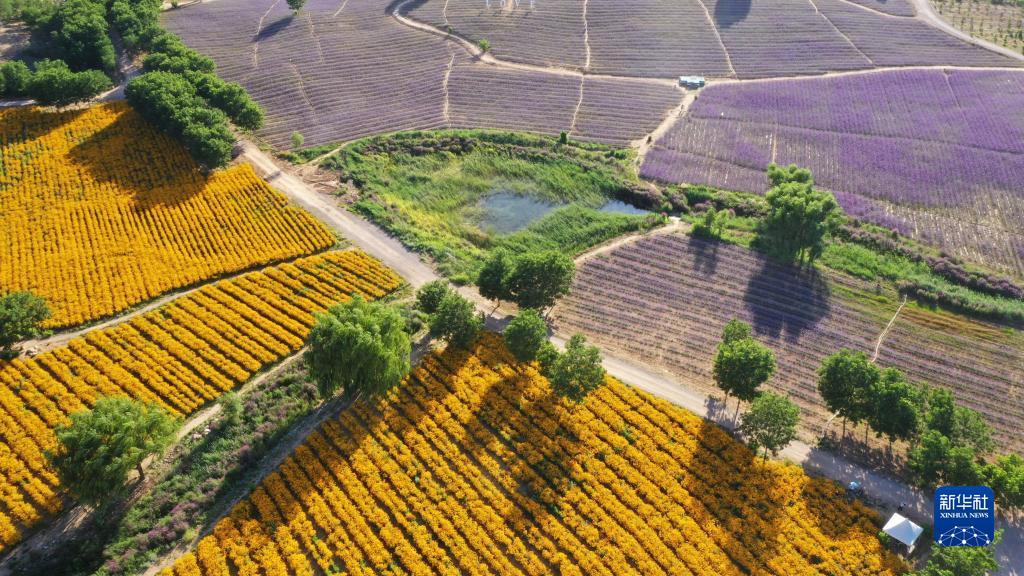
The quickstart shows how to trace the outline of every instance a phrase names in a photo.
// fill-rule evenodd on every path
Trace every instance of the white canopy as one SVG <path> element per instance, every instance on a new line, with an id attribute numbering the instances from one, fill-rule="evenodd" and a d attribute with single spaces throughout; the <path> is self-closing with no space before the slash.
<path id="1" fill-rule="evenodd" d="M 885 525 L 883 531 L 907 546 L 912 548 L 917 539 L 923 532 L 923 528 L 898 513 L 894 513 Z"/>

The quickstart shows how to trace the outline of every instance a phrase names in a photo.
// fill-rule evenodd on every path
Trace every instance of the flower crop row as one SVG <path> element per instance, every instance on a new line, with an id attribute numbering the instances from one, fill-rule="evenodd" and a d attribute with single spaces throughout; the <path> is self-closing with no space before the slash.
<path id="1" fill-rule="evenodd" d="M 799 468 L 761 460 L 718 428 L 685 411 L 611 380 L 580 407 L 570 408 L 551 394 L 547 381 L 533 367 L 515 362 L 496 335 L 485 334 L 470 352 L 454 349 L 427 357 L 405 382 L 378 405 L 357 404 L 323 425 L 192 551 L 163 573 L 167 576 L 276 573 L 423 574 L 654 574 L 693 575 L 830 574 L 892 575 L 905 568 L 877 542 L 877 516 L 858 503 L 848 504 L 835 483 L 807 477 Z"/>
<path id="2" fill-rule="evenodd" d="M 316 252 L 335 244 L 331 232 L 257 177 L 247 164 L 204 177 L 181 146 L 145 123 L 125 103 L 111 103 L 79 111 L 56 113 L 30 108 L 11 108 L 0 111 L 0 250 L 0 291 L 31 290 L 47 299 L 54 314 L 50 327 L 69 326 L 111 315 L 170 290 L 220 275 Z"/>
<path id="3" fill-rule="evenodd" d="M 67 421 L 68 414 L 88 408 L 102 395 L 123 395 L 158 405 L 177 416 L 185 416 L 243 382 L 264 367 L 301 348 L 317 313 L 356 294 L 373 299 L 391 292 L 401 283 L 398 277 L 369 256 L 357 251 L 334 251 L 205 286 L 162 307 L 106 329 L 91 331 L 84 337 L 31 359 L 0 363 L 0 550 L 20 540 L 20 532 L 60 509 L 60 489 L 56 476 L 48 468 L 42 453 L 54 446 L 53 426 Z"/>

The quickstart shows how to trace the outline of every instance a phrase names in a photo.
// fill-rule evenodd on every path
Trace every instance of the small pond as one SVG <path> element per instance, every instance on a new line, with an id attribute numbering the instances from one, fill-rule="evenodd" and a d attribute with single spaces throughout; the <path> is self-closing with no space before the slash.
<path id="1" fill-rule="evenodd" d="M 507 234 L 521 230 L 555 210 L 568 205 L 563 203 L 551 203 L 528 196 L 507 191 L 497 191 L 482 197 L 476 207 L 479 211 L 476 221 L 481 230 L 497 234 Z M 619 200 L 608 200 L 598 211 L 636 215 L 648 214 L 650 212 L 638 208 Z"/>
<path id="2" fill-rule="evenodd" d="M 562 205 L 550 203 L 528 196 L 502 191 L 489 194 L 480 199 L 478 206 L 481 210 L 478 224 L 482 230 L 490 231 L 499 234 L 504 234 L 514 232 L 527 226 Z"/>

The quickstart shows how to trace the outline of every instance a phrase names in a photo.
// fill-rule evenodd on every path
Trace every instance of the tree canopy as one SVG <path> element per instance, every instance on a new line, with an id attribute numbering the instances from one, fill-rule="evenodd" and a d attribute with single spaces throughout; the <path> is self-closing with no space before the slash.
<path id="1" fill-rule="evenodd" d="M 141 463 L 148 455 L 160 452 L 173 441 L 178 422 L 160 408 L 122 397 L 103 397 L 98 400 L 92 409 L 71 414 L 70 423 L 56 426 L 57 448 L 48 456 L 63 485 L 79 500 L 91 505 L 102 505 L 122 493 L 129 471 L 136 467 L 141 478 L 143 474 Z"/>
<path id="2" fill-rule="evenodd" d="M 583 402 L 588 394 L 596 390 L 604 383 L 605 371 L 602 366 L 602 360 L 600 352 L 596 347 L 587 345 L 585 337 L 580 334 L 575 334 L 569 340 L 564 351 L 555 358 L 549 371 L 548 377 L 554 392 L 559 396 L 578 404 Z"/>
<path id="3" fill-rule="evenodd" d="M 726 326 L 723 332 L 723 342 L 719 345 L 713 364 L 713 376 L 717 386 L 728 396 L 735 396 L 742 401 L 751 401 L 756 397 L 758 388 L 774 374 L 776 369 L 776 359 L 772 351 L 752 338 L 749 325 L 733 318 Z"/>
<path id="4" fill-rule="evenodd" d="M 472 343 L 483 326 L 483 321 L 476 312 L 472 303 L 457 293 L 453 291 L 443 297 L 436 310 L 430 317 L 430 333 L 434 336 L 460 347 L 467 347 Z"/>
<path id="5" fill-rule="evenodd" d="M 828 409 L 842 417 L 856 423 L 863 421 L 871 415 L 873 404 L 871 394 L 881 377 L 881 372 L 863 352 L 856 352 L 846 349 L 842 349 L 836 353 L 826 358 L 819 369 L 818 389 Z"/>
<path id="6" fill-rule="evenodd" d="M 998 530 L 993 543 L 988 546 L 933 546 L 928 562 L 921 570 L 914 572 L 912 576 L 984 576 L 997 572 L 1000 567 L 995 555 L 995 548 L 1002 536 L 1002 530 Z"/>
<path id="7" fill-rule="evenodd" d="M 522 311 L 510 321 L 504 332 L 505 340 L 508 348 L 517 359 L 523 362 L 528 362 L 536 359 L 542 345 L 547 342 L 547 324 L 535 310 L 527 309 Z"/>
<path id="8" fill-rule="evenodd" d="M 919 430 L 919 391 L 907 383 L 900 371 L 892 368 L 881 370 L 879 379 L 871 393 L 872 406 L 867 419 L 870 426 L 879 436 L 885 435 L 891 441 L 899 439 L 910 440 Z"/>
<path id="9" fill-rule="evenodd" d="M 306 0 L 286 0 L 288 6 L 296 13 L 300 11 L 305 4 Z"/>
<path id="10" fill-rule="evenodd" d="M 326 313 L 318 315 L 309 337 L 310 349 L 307 356 L 312 375 L 316 380 L 322 396 L 330 397 L 340 389 L 346 394 L 353 395 L 359 392 L 373 398 L 400 382 L 409 371 L 411 346 L 402 315 L 392 307 L 379 302 L 366 302 L 359 296 L 335 306 Z"/>
<path id="11" fill-rule="evenodd" d="M 27 95 L 36 100 L 39 104 L 61 106 L 90 99 L 101 92 L 110 88 L 112 84 L 108 76 L 99 70 L 85 70 L 78 72 L 73 72 L 63 60 L 43 60 L 35 63 L 35 69 L 30 78 Z"/>
<path id="12" fill-rule="evenodd" d="M 521 308 L 530 308 L 542 310 L 554 305 L 557 298 L 569 293 L 575 273 L 575 265 L 571 258 L 557 251 L 548 251 L 544 252 L 529 252 L 517 255 L 513 260 L 512 267 L 505 280 L 505 288 L 510 298 Z"/>
<path id="13" fill-rule="evenodd" d="M 755 451 L 764 449 L 764 458 L 766 461 L 769 452 L 774 456 L 783 448 L 795 439 L 800 412 L 798 407 L 786 397 L 770 392 L 766 392 L 759 395 L 753 401 L 748 411 L 743 415 L 740 430 L 750 442 Z"/>
<path id="14" fill-rule="evenodd" d="M 839 228 L 842 220 L 842 210 L 831 193 L 814 189 L 810 172 L 793 166 L 782 168 L 772 164 L 768 172 L 772 186 L 765 195 L 768 207 L 768 213 L 759 224 L 757 242 L 763 247 L 788 259 L 792 259 L 802 263 L 813 261 L 823 252 L 825 240 Z"/>
<path id="15" fill-rule="evenodd" d="M 39 336 L 41 333 L 40 324 L 51 317 L 51 312 L 48 305 L 44 299 L 28 291 L 19 291 L 6 294 L 0 298 L 0 358 L 11 354 L 13 345 L 21 341 Z"/>
<path id="16" fill-rule="evenodd" d="M 490 300 L 496 300 L 499 304 L 503 300 L 511 300 L 513 296 L 509 291 L 508 279 L 513 267 L 512 259 L 506 251 L 498 249 L 494 251 L 486 261 L 477 276 L 477 286 L 481 296 Z"/>
<path id="17" fill-rule="evenodd" d="M 442 280 L 433 280 L 421 286 L 416 293 L 416 306 L 423 312 L 427 314 L 432 314 L 436 312 L 441 302 L 452 290 L 446 281 Z"/>

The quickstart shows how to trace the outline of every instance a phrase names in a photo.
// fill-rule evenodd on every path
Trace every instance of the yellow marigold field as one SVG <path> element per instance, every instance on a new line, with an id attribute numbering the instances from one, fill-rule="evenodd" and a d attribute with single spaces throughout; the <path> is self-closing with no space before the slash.
<path id="1" fill-rule="evenodd" d="M 59 483 L 42 454 L 56 443 L 53 428 L 71 413 L 91 407 L 99 395 L 127 396 L 158 405 L 178 416 L 186 415 L 250 378 L 254 373 L 301 348 L 314 321 L 313 314 L 358 293 L 371 300 L 386 295 L 401 285 L 399 277 L 375 260 L 359 251 L 336 251 L 313 256 L 207 285 L 166 305 L 109 328 L 94 331 L 33 359 L 0 363 L 0 552 L 20 540 L 22 532 L 61 507 Z"/>
<path id="2" fill-rule="evenodd" d="M 63 112 L 50 112 L 35 108 L 7 108 L 0 111 L 0 291 L 31 290 L 47 299 L 54 313 L 49 327 L 65 327 L 111 315 L 169 290 L 193 284 L 206 279 L 312 253 L 335 244 L 331 232 L 258 178 L 247 164 L 203 176 L 182 146 L 146 123 L 124 102 Z"/>
<path id="3" fill-rule="evenodd" d="M 688 412 L 611 379 L 582 406 L 572 410 L 552 395 L 548 383 L 533 367 L 515 362 L 497 335 L 485 334 L 469 352 L 454 349 L 428 356 L 404 383 L 377 406 L 359 403 L 323 425 L 187 554 L 162 573 L 166 576 L 289 574 L 539 574 L 587 575 L 656 574 L 717 576 L 822 574 L 868 576 L 898 574 L 906 567 L 879 545 L 877 516 L 858 502 L 849 504 L 837 484 L 809 477 L 793 465 L 765 463 L 717 427 Z"/>

